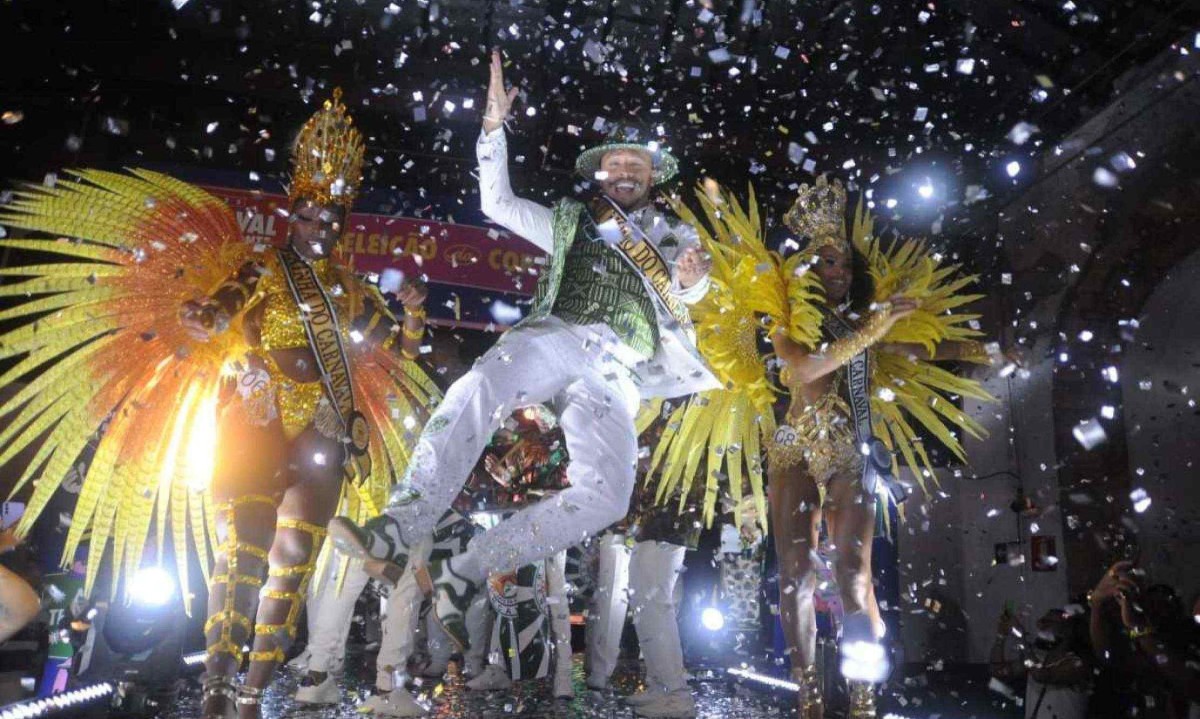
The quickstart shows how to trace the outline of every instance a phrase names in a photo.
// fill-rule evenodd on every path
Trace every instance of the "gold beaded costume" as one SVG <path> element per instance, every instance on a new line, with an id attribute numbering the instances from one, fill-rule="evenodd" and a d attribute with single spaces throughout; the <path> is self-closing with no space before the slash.
<path id="1" fill-rule="evenodd" d="M 336 437 L 339 430 L 336 416 L 332 416 L 320 382 L 298 382 L 288 375 L 272 356 L 274 351 L 307 348 L 309 343 L 302 321 L 302 312 L 289 292 L 277 258 L 268 255 L 264 261 L 262 274 L 247 310 L 263 303 L 261 336 L 255 354 L 262 359 L 268 374 L 277 411 L 289 440 L 313 423 L 324 436 Z M 358 317 L 369 318 L 358 327 L 352 322 L 339 323 L 341 342 L 353 352 L 382 324 L 398 327 L 400 321 L 386 309 L 386 301 L 375 287 L 360 282 L 347 268 L 327 259 L 310 262 L 321 285 L 329 290 L 329 295 L 339 317 L 353 318 Z M 424 385 L 418 390 L 433 397 L 437 391 L 418 373 L 415 378 Z"/>
<path id="2" fill-rule="evenodd" d="M 830 476 L 860 473 L 864 459 L 848 406 L 846 362 L 868 353 L 871 431 L 893 454 L 893 472 L 901 456 L 920 481 L 932 466 L 910 422 L 913 418 L 962 460 L 966 459 L 952 428 L 980 437 L 985 430 L 950 401 L 955 396 L 991 400 L 977 381 L 958 376 L 925 360 L 873 349 L 877 342 L 914 343 L 933 351 L 943 341 L 963 342 L 980 334 L 969 326 L 975 316 L 952 312 L 979 296 L 960 294 L 973 277 L 956 277 L 958 265 L 944 265 L 919 241 L 897 241 L 886 248 L 872 235 L 873 221 L 859 204 L 850 234 L 845 227 L 846 194 L 841 184 L 821 178 L 812 186 L 804 185 L 784 221 L 795 234 L 809 238 L 809 245 L 788 257 L 767 249 L 752 187 L 746 207 L 715 184 L 695 192 L 707 222 L 701 224 L 683 204 L 677 208 L 682 219 L 696 227 L 713 263 L 709 296 L 693 309 L 700 349 L 726 387 L 699 395 L 675 411 L 651 460 L 662 498 L 681 481 L 686 485 L 702 460 L 707 460 L 706 522 L 720 492 L 741 501 L 743 474 L 750 480 L 760 524 L 765 525 L 765 502 L 761 500 L 761 446 L 772 465 L 796 466 L 803 463 L 822 491 Z M 851 319 L 824 307 L 820 280 L 809 268 L 817 249 L 828 244 L 848 253 L 852 244 L 866 259 L 875 286 L 874 307 L 898 293 L 919 301 L 919 309 L 884 332 L 883 315 L 877 312 Z M 772 407 L 777 389 L 771 384 L 758 343 L 760 329 L 770 336 L 780 332 L 815 353 L 831 353 L 843 362 L 825 394 L 808 404 L 794 390 L 785 423 L 776 427 Z M 988 359 L 975 342 L 975 352 L 961 359 L 986 363 Z M 650 407 L 640 418 L 644 427 L 654 418 Z M 831 322 L 843 328 L 838 339 L 830 335 Z M 791 385 L 784 371 L 782 382 Z"/>
<path id="3" fill-rule="evenodd" d="M 844 371 L 838 370 L 832 387 L 815 402 L 806 404 L 793 393 L 793 400 L 786 417 L 787 424 L 780 425 L 767 445 L 767 460 L 771 467 L 791 468 L 805 463 L 807 473 L 814 479 L 823 497 L 829 479 L 837 475 L 856 475 L 861 473 L 863 460 L 850 419 L 851 411 L 841 394 L 844 390 L 845 380 Z"/>
<path id="4" fill-rule="evenodd" d="M 0 407 L 0 464 L 31 447 L 36 456 L 19 478 L 14 493 L 33 481 L 34 488 L 17 531 L 26 534 L 87 447 L 95 450 L 77 502 L 62 561 L 68 567 L 81 541 L 88 541 L 86 591 L 90 592 L 103 560 L 112 557 L 115 595 L 119 582 L 141 566 L 148 547 L 160 558 L 171 550 L 182 587 L 188 587 L 188 553 L 197 551 L 206 582 L 261 587 L 267 552 L 242 542 L 234 530 L 218 545 L 215 519 L 247 504 L 275 504 L 277 498 L 249 493 L 217 506 L 210 491 L 220 416 L 234 403 L 245 421 L 262 421 L 277 412 L 289 440 L 311 424 L 324 434 L 364 446 L 367 460 L 347 464 L 340 511 L 364 521 L 380 512 L 409 458 L 410 446 L 440 392 L 416 364 L 398 353 L 400 326 L 377 289 L 357 278 L 337 256 L 312 263 L 313 275 L 331 302 L 353 382 L 353 408 L 365 420 L 352 429 L 337 417 L 330 421 L 323 382 L 301 383 L 288 378 L 269 356 L 272 349 L 310 347 L 300 306 L 284 282 L 279 248 L 257 249 L 242 239 L 235 213 L 223 202 L 196 187 L 156 172 L 134 169 L 121 173 L 84 169 L 53 185 L 29 185 L 0 211 L 4 225 L 47 233 L 49 238 L 0 239 L 0 248 L 54 254 L 56 262 L 0 268 L 0 276 L 24 278 L 0 285 L 0 296 L 17 300 L 0 311 L 3 320 L 23 322 L 0 337 L 0 358 L 16 362 L 0 379 L 1 386 L 33 377 Z M 304 126 L 295 149 L 291 197 L 349 209 L 360 183 L 363 144 L 337 93 Z M 258 343 L 248 341 L 244 311 L 224 318 L 228 330 L 197 338 L 180 319 L 183 306 L 223 292 L 237 296 L 242 310 L 264 304 Z M 210 607 L 209 627 L 221 626 L 220 640 L 209 649 L 240 658 L 251 620 L 232 608 L 233 589 L 225 607 Z M 310 534 L 319 550 L 325 529 L 285 519 L 279 523 Z M 275 598 L 294 602 L 284 632 L 292 632 L 304 583 L 299 591 Z M 365 341 L 382 323 L 395 331 L 386 342 Z M 214 555 L 228 559 L 228 570 L 208 577 Z M 303 565 L 278 570 L 309 576 L 316 550 Z"/>

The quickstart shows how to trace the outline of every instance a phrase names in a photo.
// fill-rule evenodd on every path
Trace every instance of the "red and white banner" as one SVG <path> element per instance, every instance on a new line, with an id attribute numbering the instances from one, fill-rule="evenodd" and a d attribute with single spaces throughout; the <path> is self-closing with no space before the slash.
<path id="1" fill-rule="evenodd" d="M 386 268 L 398 269 L 406 274 L 425 274 L 429 282 L 508 292 L 528 296 L 533 294 L 544 253 L 531 243 L 504 230 L 426 220 L 359 213 L 351 213 L 342 247 L 352 253 L 354 268 L 361 273 L 378 272 Z M 235 211 L 247 241 L 282 244 L 287 234 L 286 196 L 227 188 L 206 186 L 207 191 L 225 200 Z"/>

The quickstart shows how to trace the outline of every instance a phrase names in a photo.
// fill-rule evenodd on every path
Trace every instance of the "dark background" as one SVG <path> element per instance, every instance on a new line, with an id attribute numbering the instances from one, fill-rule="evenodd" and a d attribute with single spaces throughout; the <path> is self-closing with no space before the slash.
<path id="1" fill-rule="evenodd" d="M 904 233 L 940 236 L 987 270 L 993 253 L 971 226 L 1032 175 L 1029 159 L 1110 99 L 1120 74 L 1157 53 L 1200 15 L 1197 1 L 990 0 L 936 3 L 805 0 L 508 0 L 344 0 L 337 2 L 189 0 L 176 9 L 169 0 L 99 0 L 87 2 L 11 0 L 0 4 L 0 111 L 0 162 L 4 181 L 41 180 L 45 173 L 69 166 L 159 163 L 231 171 L 250 186 L 283 177 L 289 141 L 305 117 L 338 85 L 368 136 L 368 180 L 363 209 L 476 219 L 473 147 L 482 106 L 488 47 L 500 45 L 509 63 L 506 76 L 523 90 L 511 127 L 514 185 L 532 196 L 562 194 L 577 150 L 596 141 L 605 123 L 636 117 L 685 160 L 681 190 L 707 174 L 741 191 L 750 179 L 771 209 L 785 209 L 796 184 L 828 170 L 870 192 L 878 214 Z M 1007 138 L 1018 122 L 1038 128 L 1023 145 Z M 1003 169 L 1013 159 L 1023 164 L 1014 181 Z M 934 196 L 921 199 L 916 188 L 928 182 Z"/>

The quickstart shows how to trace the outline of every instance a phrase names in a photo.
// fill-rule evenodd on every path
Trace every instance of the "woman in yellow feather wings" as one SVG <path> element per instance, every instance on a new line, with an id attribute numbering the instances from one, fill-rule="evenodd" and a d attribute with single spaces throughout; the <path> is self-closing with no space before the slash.
<path id="1" fill-rule="evenodd" d="M 701 506 L 706 526 L 714 520 L 719 498 L 734 506 L 734 521 L 740 526 L 746 517 L 755 517 L 763 531 L 768 527 L 762 449 L 775 432 L 774 404 L 778 398 L 758 346 L 764 313 L 772 329 L 780 322 L 800 341 L 817 342 L 820 316 L 815 304 L 820 292 L 814 275 L 801 275 L 789 284 L 785 278 L 800 258 L 784 263 L 764 246 L 758 209 L 752 191 L 747 208 L 718 192 L 696 191 L 707 222 L 702 224 L 685 204 L 677 203 L 674 208 L 684 222 L 696 228 L 713 261 L 710 288 L 704 299 L 688 308 L 696 328 L 698 347 L 725 388 L 699 394 L 688 401 L 666 409 L 667 419 L 661 438 L 656 442 L 647 479 L 657 481 L 656 498 L 679 497 L 681 509 L 693 493 L 691 484 L 699 477 L 705 484 Z M 664 410 L 660 402 L 646 407 L 638 416 L 638 433 L 644 432 Z"/>
<path id="2" fill-rule="evenodd" d="M 0 314 L 26 323 L 0 337 L 0 357 L 17 361 L 0 384 L 32 376 L 33 380 L 1 407 L 0 464 L 31 446 L 36 456 L 19 480 L 17 490 L 33 479 L 34 488 L 19 531 L 27 531 L 90 440 L 96 447 L 73 517 L 64 558 L 69 561 L 81 541 L 88 540 L 88 589 L 101 562 L 112 559 L 115 577 L 137 570 L 148 544 L 160 558 L 170 544 L 184 589 L 191 544 L 206 572 L 213 553 L 208 610 L 208 655 L 203 715 L 213 717 L 258 716 L 259 699 L 289 644 L 327 524 L 338 505 L 364 520 L 376 514 L 407 463 L 414 432 L 440 394 L 414 361 L 424 331 L 423 287 L 408 283 L 400 293 L 407 314 L 402 322 L 392 316 L 380 291 L 355 277 L 336 247 L 361 178 L 363 141 L 336 93 L 303 127 L 294 148 L 288 242 L 282 248 L 249 247 L 230 208 L 204 191 L 155 172 L 133 170 L 126 174 L 86 170 L 52 187 L 32 187 L 0 212 L 5 224 L 79 239 L 6 239 L 3 247 L 57 254 L 59 262 L 0 269 L 0 274 L 29 278 L 0 286 L 0 295 L 24 300 Z M 253 633 L 249 673 L 241 688 L 232 683 Z"/>
<path id="3" fill-rule="evenodd" d="M 863 490 L 896 470 L 898 454 L 919 478 L 932 475 L 929 458 L 909 421 L 910 416 L 962 460 L 964 455 L 951 426 L 980 437 L 983 429 L 954 405 L 952 395 L 990 399 L 977 383 L 932 365 L 931 360 L 987 361 L 968 323 L 975 317 L 951 312 L 977 297 L 960 293 L 973 278 L 956 278 L 957 266 L 942 267 L 920 242 L 899 242 L 886 249 L 872 235 L 872 221 L 860 206 L 849 237 L 845 227 L 846 194 L 841 185 L 821 179 L 813 186 L 803 186 L 784 223 L 805 249 L 786 259 L 766 248 L 752 190 L 747 210 L 719 189 L 696 192 L 712 234 L 700 233 L 714 260 L 712 298 L 693 310 L 701 349 L 727 387 L 695 398 L 675 411 L 653 458 L 660 477 L 660 497 L 706 462 L 708 511 L 726 480 L 731 497 L 740 499 L 743 468 L 756 500 L 761 491 L 761 468 L 756 465 L 760 438 L 766 450 L 770 488 L 770 513 L 783 583 L 782 619 L 800 692 L 801 716 L 819 716 L 823 706 L 815 671 L 814 552 L 822 519 L 836 548 L 836 563 L 849 640 L 871 646 L 883 632 L 870 581 L 870 547 L 875 525 L 875 500 Z M 771 389 L 755 342 L 762 315 L 792 399 L 784 425 L 774 426 Z M 874 716 L 869 683 L 852 683 L 855 716 Z M 863 674 L 850 656 L 849 673 L 865 678 Z M 702 228 L 683 206 L 680 215 Z"/>

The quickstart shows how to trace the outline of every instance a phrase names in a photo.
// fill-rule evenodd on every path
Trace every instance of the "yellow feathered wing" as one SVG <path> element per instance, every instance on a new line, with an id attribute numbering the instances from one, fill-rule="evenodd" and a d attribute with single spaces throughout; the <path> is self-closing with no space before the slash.
<path id="1" fill-rule="evenodd" d="M 926 478 L 934 478 L 931 461 L 911 422 L 916 421 L 951 451 L 959 461 L 967 461 L 955 429 L 980 439 L 987 434 L 983 427 L 954 404 L 954 396 L 994 402 L 994 398 L 977 381 L 956 375 L 921 358 L 876 350 L 872 354 L 871 375 L 873 432 L 894 452 L 899 452 L 924 490 Z M 983 295 L 962 293 L 977 277 L 959 275 L 959 265 L 943 265 L 921 240 L 896 241 L 885 248 L 873 234 L 873 220 L 859 201 L 851 231 L 852 243 L 865 256 L 874 285 L 874 302 L 883 302 L 896 294 L 919 301 L 919 310 L 896 322 L 882 341 L 886 343 L 909 343 L 923 346 L 932 357 L 941 341 L 965 341 L 982 335 L 970 325 L 979 315 L 955 312 Z M 987 363 L 986 355 L 963 358 L 971 362 Z"/>
<path id="2" fill-rule="evenodd" d="M 768 313 L 768 330 L 781 326 L 799 342 L 814 343 L 819 337 L 820 315 L 811 301 L 819 298 L 815 277 L 796 272 L 798 265 L 786 262 L 766 248 L 753 187 L 745 207 L 730 194 L 718 189 L 710 195 L 698 188 L 696 195 L 707 222 L 701 223 L 688 207 L 678 202 L 675 209 L 683 221 L 696 228 L 705 250 L 712 256 L 711 285 L 704 299 L 689 308 L 696 331 L 699 349 L 722 384 L 724 389 L 703 392 L 670 412 L 663 434 L 654 450 L 647 479 L 656 478 L 659 502 L 678 493 L 682 510 L 700 470 L 705 482 L 702 505 L 705 524 L 713 522 L 720 493 L 725 489 L 735 507 L 751 501 L 760 525 L 766 529 L 767 517 L 761 449 L 775 430 L 773 407 L 776 396 L 758 346 L 758 334 L 764 327 L 756 313 Z M 644 430 L 661 411 L 661 404 L 654 404 L 641 414 L 638 430 Z M 742 511 L 734 511 L 735 523 L 741 523 Z"/>
<path id="3" fill-rule="evenodd" d="M 441 392 L 418 364 L 403 358 L 393 349 L 373 344 L 362 348 L 351 347 L 350 357 L 356 409 L 364 414 L 371 428 L 369 447 L 372 470 L 368 477 L 359 477 L 345 484 L 339 512 L 361 522 L 378 516 L 385 507 L 393 485 L 399 482 L 409 463 L 412 449 L 431 410 L 442 398 Z M 403 323 L 387 310 L 387 302 L 377 288 L 356 279 L 343 285 L 351 295 L 349 303 L 353 314 L 360 313 L 367 299 L 386 315 L 385 321 L 399 329 Z"/>
<path id="4" fill-rule="evenodd" d="M 155 172 L 136 169 L 124 174 L 85 169 L 51 187 L 31 186 L 0 212 L 0 223 L 75 239 L 5 239 L 0 247 L 51 254 L 56 261 L 0 269 L 0 276 L 24 278 L 0 286 L 0 296 L 19 300 L 0 314 L 0 319 L 22 323 L 0 337 L 0 357 L 16 364 L 0 377 L 0 386 L 32 378 L 0 407 L 6 425 L 0 432 L 0 465 L 28 449 L 35 457 L 18 478 L 13 493 L 34 480 L 34 489 L 17 531 L 26 534 L 89 444 L 95 452 L 83 480 L 62 560 L 69 564 L 82 540 L 89 541 L 85 590 L 89 593 L 111 542 L 114 576 L 128 576 L 140 567 L 153 527 L 155 548 L 163 548 L 169 526 L 181 586 L 188 586 L 188 542 L 197 550 L 206 581 L 216 538 L 210 483 L 215 452 L 218 389 L 227 363 L 247 352 L 239 325 L 206 342 L 191 338 L 177 319 L 182 302 L 208 295 L 255 254 L 242 237 L 235 216 L 224 202 L 193 186 Z M 417 366 L 379 347 L 351 354 L 357 407 L 371 422 L 372 475 L 344 485 L 342 510 L 360 521 L 378 514 L 386 502 L 391 483 L 403 473 L 416 434 L 440 393 Z"/>
<path id="5" fill-rule="evenodd" d="M 442 398 L 441 392 L 417 363 L 401 358 L 392 350 L 375 345 L 363 351 L 354 351 L 350 356 L 356 409 L 363 413 L 371 427 L 369 450 L 372 470 L 370 474 L 344 483 L 337 513 L 362 524 L 380 514 L 386 505 L 393 486 L 401 480 L 411 458 L 411 451 L 431 410 Z M 330 543 L 326 543 L 318 559 L 316 573 L 317 578 L 326 578 L 328 563 L 334 559 Z M 370 292 L 377 307 L 386 307 L 385 300 L 369 285 L 355 284 L 355 290 Z M 339 558 L 336 587 L 340 589 L 349 560 L 343 554 Z M 399 320 L 391 316 L 391 321 L 399 327 Z"/>
<path id="6" fill-rule="evenodd" d="M 0 212 L 0 223 L 77 239 L 5 239 L 0 246 L 50 255 L 53 261 L 1 269 L 0 275 L 23 278 L 0 286 L 0 295 L 19 302 L 0 313 L 0 319 L 22 323 L 0 337 L 0 357 L 16 364 L 0 378 L 0 386 L 32 378 L 0 408 L 6 423 L 0 434 L 0 465 L 28 448 L 35 457 L 19 476 L 14 493 L 33 480 L 34 488 L 17 532 L 26 533 L 89 444 L 94 449 L 69 530 L 62 562 L 69 563 L 85 536 L 89 542 L 86 588 L 89 592 L 110 541 L 115 576 L 138 569 L 153 525 L 158 548 L 164 546 L 165 531 L 170 524 L 181 585 L 186 586 L 188 540 L 200 553 L 205 573 L 211 543 L 209 482 L 215 449 L 217 392 L 224 360 L 241 352 L 241 331 L 226 332 L 215 342 L 200 342 L 190 338 L 176 318 L 182 302 L 210 293 L 251 255 L 233 214 L 223 202 L 194 187 L 157 173 L 133 169 L 129 175 L 85 169 L 51 187 L 31 186 Z"/>

